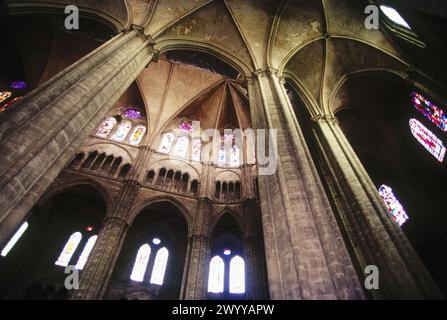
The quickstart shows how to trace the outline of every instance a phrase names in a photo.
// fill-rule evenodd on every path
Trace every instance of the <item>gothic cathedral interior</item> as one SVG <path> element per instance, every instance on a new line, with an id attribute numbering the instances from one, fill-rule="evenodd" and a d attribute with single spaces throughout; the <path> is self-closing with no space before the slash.
<path id="1" fill-rule="evenodd" d="M 447 38 L 447 3 L 443 0 L 160 0 L 4 0 L 0 2 L 0 300 L 343 300 L 443 299 L 447 294 L 447 186 Z"/>

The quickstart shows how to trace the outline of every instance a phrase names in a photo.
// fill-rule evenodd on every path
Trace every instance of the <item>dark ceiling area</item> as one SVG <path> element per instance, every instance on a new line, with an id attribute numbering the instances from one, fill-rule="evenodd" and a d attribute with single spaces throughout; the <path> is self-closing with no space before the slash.
<path id="1" fill-rule="evenodd" d="M 0 16 L 0 35 L 4 41 L 6 50 L 0 50 L 0 59 L 9 63 L 0 63 L 0 85 L 13 81 L 22 80 L 26 81 L 30 90 L 36 87 L 109 39 L 115 33 L 107 25 L 92 19 L 81 18 L 82 29 L 69 31 L 65 29 L 63 17 L 56 15 L 36 15 L 22 16 Z"/>
<path id="2" fill-rule="evenodd" d="M 213 72 L 217 73 L 229 78 L 236 79 L 240 73 L 228 64 L 224 62 L 220 59 L 212 55 L 206 53 L 194 51 L 186 50 L 175 50 L 173 51 L 169 51 L 165 53 L 166 58 L 172 62 L 182 63 Z"/>

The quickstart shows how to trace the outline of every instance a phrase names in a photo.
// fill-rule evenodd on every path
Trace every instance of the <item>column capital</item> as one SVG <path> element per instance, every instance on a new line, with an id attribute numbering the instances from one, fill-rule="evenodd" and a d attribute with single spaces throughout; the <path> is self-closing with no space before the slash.
<path id="1" fill-rule="evenodd" d="M 216 169 L 217 168 L 217 164 L 213 161 L 205 161 L 207 162 L 202 162 L 202 166 L 205 166 Z"/>
<path id="2" fill-rule="evenodd" d="M 131 178 L 132 179 L 125 180 L 124 184 L 128 186 L 135 187 L 133 188 L 138 188 L 138 189 L 142 187 L 142 184 L 138 181 Z"/>
<path id="3" fill-rule="evenodd" d="M 160 55 L 160 51 L 156 49 L 153 48 L 153 44 L 150 44 L 150 54 L 152 54 L 152 62 L 158 62 L 158 60 Z"/>
<path id="4" fill-rule="evenodd" d="M 211 205 L 212 201 L 208 196 L 199 196 L 198 198 L 199 202 L 203 202 L 207 204 Z"/>
<path id="5" fill-rule="evenodd" d="M 265 69 L 258 69 L 253 72 L 253 77 L 258 78 L 262 78 L 270 76 L 278 76 L 278 69 L 277 69 L 269 67 Z"/>
<path id="6" fill-rule="evenodd" d="M 138 148 L 142 151 L 152 151 L 151 146 L 145 145 L 143 145 Z"/>
<path id="7" fill-rule="evenodd" d="M 145 28 L 142 26 L 134 24 L 131 24 L 127 29 L 123 30 L 124 33 L 128 33 L 132 31 L 136 31 L 139 37 L 148 42 L 149 53 L 153 56 L 152 57 L 151 61 L 156 62 L 158 61 L 160 53 L 160 51 L 154 48 L 155 42 L 155 41 L 151 35 L 145 33 Z"/>
<path id="8" fill-rule="evenodd" d="M 254 76 L 249 76 L 245 77 L 244 81 L 244 85 L 249 86 L 253 85 L 256 80 L 256 78 L 254 74 L 252 75 Z"/>
<path id="9" fill-rule="evenodd" d="M 145 31 L 144 27 L 139 25 L 133 24 L 132 24 L 127 28 L 122 31 L 125 33 L 127 33 L 132 31 L 136 31 L 140 37 L 144 39 L 145 41 L 149 41 L 150 45 L 154 45 L 155 43 L 155 42 L 151 36 L 151 35 L 145 33 Z"/>
<path id="10" fill-rule="evenodd" d="M 319 122 L 326 122 L 336 124 L 338 124 L 338 122 L 336 118 L 334 116 L 330 115 L 323 115 L 319 114 L 312 117 L 311 120 L 318 123 Z"/>
<path id="11" fill-rule="evenodd" d="M 200 234 L 194 234 L 190 236 L 190 239 L 193 241 L 197 241 L 208 242 L 210 241 L 210 237 L 206 235 Z"/>
<path id="12" fill-rule="evenodd" d="M 106 224 L 110 222 L 112 223 L 117 222 L 121 223 L 121 224 L 126 226 L 126 228 L 130 226 L 129 222 L 121 217 L 116 215 L 109 215 L 111 216 L 106 216 L 104 219 L 104 223 Z"/>

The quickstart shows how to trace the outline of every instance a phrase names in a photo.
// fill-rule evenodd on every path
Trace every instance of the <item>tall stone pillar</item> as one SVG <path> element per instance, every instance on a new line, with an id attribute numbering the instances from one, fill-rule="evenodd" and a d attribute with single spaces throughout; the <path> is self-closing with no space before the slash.
<path id="1" fill-rule="evenodd" d="M 98 236 L 97 241 L 84 270 L 80 282 L 81 286 L 79 290 L 72 295 L 72 299 L 99 299 L 103 298 L 106 292 L 108 284 L 119 256 L 122 246 L 128 231 L 130 215 L 134 201 L 145 179 L 142 169 L 150 154 L 151 147 L 143 145 L 139 147 L 139 152 L 129 174 L 129 179 L 124 184 L 116 206 L 111 216 L 106 217 L 104 224 Z"/>
<path id="2" fill-rule="evenodd" d="M 371 291 L 371 295 L 375 298 L 384 299 L 407 299 L 440 298 L 440 293 L 436 286 L 403 232 L 390 216 L 375 186 L 334 118 L 317 117 L 313 120 L 319 147 L 323 155 L 325 171 L 330 178 L 328 182 L 332 193 L 336 195 L 336 202 L 341 215 L 340 219 L 347 234 L 357 260 L 363 269 L 368 265 L 374 265 L 379 268 L 380 276 L 380 289 Z"/>
<path id="3" fill-rule="evenodd" d="M 186 300 L 201 300 L 206 299 L 207 287 L 208 266 L 210 257 L 210 217 L 212 210 L 212 204 L 210 199 L 214 189 L 211 177 L 215 166 L 211 163 L 203 163 L 200 180 L 199 195 L 196 212 L 195 213 L 193 230 L 189 239 L 188 258 L 186 262 L 187 266 L 184 273 L 183 285 L 181 297 Z"/>
<path id="4" fill-rule="evenodd" d="M 241 168 L 241 183 L 240 198 L 245 199 L 251 199 L 255 198 L 256 194 L 255 190 L 254 189 L 254 180 L 255 182 L 253 175 L 254 170 L 252 170 L 252 165 L 244 164 Z"/>
<path id="5" fill-rule="evenodd" d="M 247 199 L 244 203 L 244 213 L 247 231 L 244 238 L 244 242 L 246 265 L 246 291 L 248 299 L 259 300 L 268 299 L 266 272 L 265 268 L 264 247 L 262 241 L 259 239 L 263 239 L 262 232 L 261 213 L 255 199 Z"/>
<path id="6" fill-rule="evenodd" d="M 151 148 L 152 147 L 143 145 L 139 149 L 139 153 L 131 172 L 129 178 L 133 180 L 137 181 L 141 184 L 144 184 L 147 176 L 147 172 L 143 170 L 144 166 L 148 163 L 151 156 Z"/>
<path id="7" fill-rule="evenodd" d="M 256 72 L 253 79 L 249 80 L 249 96 L 252 119 L 256 129 L 267 128 L 276 129 L 277 156 L 277 168 L 274 174 L 259 176 L 259 189 L 262 211 L 262 217 L 270 298 L 277 299 L 363 299 L 363 292 L 337 225 L 330 205 L 320 181 L 300 128 L 297 124 L 286 101 L 287 96 L 274 69 Z"/>
<path id="8" fill-rule="evenodd" d="M 210 245 L 209 230 L 211 206 L 210 200 L 206 197 L 201 197 L 198 201 L 198 205 L 194 222 L 194 228 L 193 233 L 190 237 L 189 241 L 188 258 L 187 262 L 188 266 L 185 270 L 184 279 L 184 283 L 182 293 L 182 299 L 189 300 L 201 300 L 206 299 L 207 287 L 206 288 L 207 281 L 209 257 L 210 257 Z"/>
<path id="9" fill-rule="evenodd" d="M 0 243 L 4 242 L 21 222 L 32 207 L 58 175 L 84 141 L 113 105 L 149 63 L 155 54 L 151 48 L 149 39 L 138 30 L 129 30 L 118 35 L 29 94 L 13 108 L 7 110 L 0 116 L 0 193 Z"/>
<path id="10" fill-rule="evenodd" d="M 115 209 L 111 215 L 105 218 L 104 224 L 100 232 L 96 243 L 90 255 L 82 274 L 80 281 L 80 288 L 74 292 L 70 299 L 94 300 L 103 298 L 106 292 L 108 283 L 112 275 L 114 267 L 118 258 L 129 227 L 129 214 L 134 200 L 141 186 L 139 183 L 133 180 L 129 180 L 125 182 Z"/>

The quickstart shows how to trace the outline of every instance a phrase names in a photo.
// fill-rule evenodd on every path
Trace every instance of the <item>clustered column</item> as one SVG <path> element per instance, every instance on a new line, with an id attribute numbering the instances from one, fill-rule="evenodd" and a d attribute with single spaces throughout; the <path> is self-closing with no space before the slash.
<path id="1" fill-rule="evenodd" d="M 0 199 L 0 243 L 4 242 L 22 221 L 28 212 L 57 176 L 108 111 L 154 57 L 148 38 L 138 30 L 129 30 L 118 35 L 29 94 L 13 108 L 7 109 L 0 120 L 0 153 L 2 157 L 0 164 L 0 187 L 2 195 Z"/>
<path id="2" fill-rule="evenodd" d="M 201 300 L 206 299 L 207 287 L 206 289 L 208 270 L 208 265 L 210 254 L 210 245 L 209 230 L 211 206 L 210 200 L 206 197 L 201 197 L 198 201 L 196 216 L 194 220 L 194 229 L 192 234 L 189 239 L 188 258 L 186 262 L 188 266 L 184 273 L 185 274 L 181 298 L 187 300 Z"/>
<path id="3" fill-rule="evenodd" d="M 144 181 L 145 177 L 142 173 L 142 168 L 150 155 L 151 147 L 143 145 L 139 148 L 139 152 L 134 165 L 129 175 L 129 179 L 124 184 L 118 201 L 111 215 L 106 217 L 104 225 L 98 237 L 97 241 L 84 270 L 80 282 L 81 286 L 72 297 L 72 299 L 100 299 L 105 297 L 107 288 L 124 241 L 130 224 L 132 205 Z"/>
<path id="4" fill-rule="evenodd" d="M 403 232 L 393 220 L 374 185 L 343 133 L 336 120 L 329 117 L 315 117 L 314 122 L 317 141 L 325 160 L 324 166 L 330 179 L 329 183 L 332 192 L 337 195 L 336 200 L 340 210 L 340 217 L 355 253 L 356 258 L 362 269 L 369 265 L 374 265 L 379 268 L 380 276 L 380 289 L 371 291 L 373 297 L 381 299 L 407 299 L 440 298 L 439 291 Z"/>
<path id="5" fill-rule="evenodd" d="M 74 299 L 80 299 L 91 300 L 104 298 L 108 284 L 129 227 L 129 217 L 133 202 L 142 185 L 134 180 L 129 180 L 125 182 L 116 206 L 111 215 L 106 217 L 94 248 L 82 273 L 79 290 L 75 291 L 71 298 Z"/>
<path id="6" fill-rule="evenodd" d="M 211 178 L 214 174 L 215 166 L 209 162 L 204 162 L 202 166 L 202 172 L 198 194 L 199 194 L 192 233 L 189 238 L 188 258 L 186 262 L 188 266 L 184 273 L 184 281 L 182 291 L 182 298 L 188 300 L 201 300 L 206 299 L 207 291 L 207 285 L 208 267 L 210 256 L 210 229 L 212 206 L 210 198 L 214 188 L 214 185 Z"/>
<path id="7" fill-rule="evenodd" d="M 363 293 L 352 263 L 337 226 L 328 199 L 327 199 L 306 145 L 301 131 L 294 119 L 286 101 L 287 96 L 274 69 L 255 72 L 255 77 L 249 81 L 249 96 L 252 119 L 256 128 L 268 128 L 277 130 L 276 135 L 277 155 L 277 168 L 273 175 L 259 175 L 259 189 L 262 211 L 262 218 L 270 295 L 271 299 L 354 299 L 363 298 Z"/>
<path id="8" fill-rule="evenodd" d="M 260 300 L 268 298 L 266 272 L 265 268 L 264 249 L 263 242 L 260 240 L 263 239 L 261 217 L 260 209 L 256 199 L 251 198 L 244 201 L 244 212 L 246 224 L 246 233 L 244 236 L 244 244 L 246 264 L 246 290 L 248 299 Z"/>

